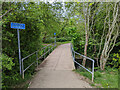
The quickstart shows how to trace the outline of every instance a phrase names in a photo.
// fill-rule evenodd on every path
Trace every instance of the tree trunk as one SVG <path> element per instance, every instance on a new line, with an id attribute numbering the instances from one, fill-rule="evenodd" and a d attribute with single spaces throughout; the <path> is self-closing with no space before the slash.
<path id="1" fill-rule="evenodd" d="M 103 48 L 102 53 L 100 57 L 100 66 L 101 70 L 104 70 L 106 63 L 110 53 L 113 49 L 113 48 L 115 45 L 116 40 L 119 34 L 119 27 L 117 23 L 118 9 L 117 3 L 115 3 L 114 6 L 113 14 L 113 18 L 112 19 L 113 19 L 111 25 L 110 22 L 111 21 L 109 16 L 108 19 L 109 19 L 108 24 L 109 28 L 108 29 L 107 34 L 105 38 L 105 43 Z M 110 10 L 108 10 L 108 15 L 110 16 Z M 106 20 L 104 23 L 105 24 Z M 106 27 L 105 25 L 103 26 Z"/>
<path id="2" fill-rule="evenodd" d="M 105 55 L 101 55 L 100 60 L 100 66 L 101 70 L 104 70 L 105 68 L 106 62 L 108 58 L 106 57 L 103 56 Z"/>
<path id="3" fill-rule="evenodd" d="M 84 55 L 87 56 L 87 52 L 88 40 L 88 33 L 86 29 L 86 38 L 84 51 Z M 85 66 L 86 60 L 86 58 L 84 58 L 83 61 L 83 66 Z"/>
<path id="4" fill-rule="evenodd" d="M 90 9 L 89 5 L 87 4 L 86 12 L 84 13 L 85 19 L 85 42 L 84 55 L 87 56 L 87 51 L 88 41 L 88 37 L 89 25 L 89 21 Z M 86 62 L 86 58 L 83 58 L 83 66 L 85 67 Z M 89 9 L 89 10 L 88 11 L 88 9 Z"/>

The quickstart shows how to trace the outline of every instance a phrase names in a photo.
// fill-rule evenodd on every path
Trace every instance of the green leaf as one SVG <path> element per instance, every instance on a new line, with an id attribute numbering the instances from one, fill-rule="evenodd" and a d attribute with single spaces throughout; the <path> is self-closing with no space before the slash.
<path id="1" fill-rule="evenodd" d="M 91 6 L 95 3 L 93 2 L 88 5 Z"/>

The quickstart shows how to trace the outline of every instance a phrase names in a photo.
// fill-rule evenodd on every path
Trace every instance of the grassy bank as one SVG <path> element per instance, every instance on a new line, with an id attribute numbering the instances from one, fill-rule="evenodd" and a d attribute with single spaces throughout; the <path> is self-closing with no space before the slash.
<path id="1" fill-rule="evenodd" d="M 64 42 L 56 42 L 57 46 L 61 45 L 62 44 L 72 43 L 70 42 L 72 41 L 68 41 Z"/>
<path id="2" fill-rule="evenodd" d="M 94 83 L 91 83 L 91 86 L 94 86 L 98 88 L 118 88 L 118 70 L 116 69 L 109 68 L 107 67 L 105 71 L 103 71 L 99 70 L 95 71 L 94 76 Z M 90 79 L 91 81 L 91 77 L 92 77 L 90 73 L 86 71 L 81 68 L 82 69 L 78 69 L 74 71 L 78 73 L 81 75 L 85 76 L 85 77 Z"/>
<path id="3" fill-rule="evenodd" d="M 58 46 L 62 44 L 72 43 L 70 42 L 72 41 L 67 41 L 63 42 L 56 42 L 57 47 Z M 45 45 L 51 44 L 52 43 L 43 43 L 43 47 Z M 54 43 L 53 42 L 53 44 L 54 44 Z"/>

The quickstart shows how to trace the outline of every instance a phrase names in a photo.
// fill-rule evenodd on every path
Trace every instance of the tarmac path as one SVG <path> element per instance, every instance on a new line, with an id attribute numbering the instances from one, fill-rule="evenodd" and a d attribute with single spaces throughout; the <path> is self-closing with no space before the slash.
<path id="1" fill-rule="evenodd" d="M 71 53 L 70 47 L 70 43 L 66 44 L 63 44 L 59 46 L 50 54 L 48 56 L 42 63 L 42 64 L 39 65 L 39 70 L 36 75 L 35 75 L 31 81 L 31 83 L 29 87 L 30 88 L 92 88 L 88 83 L 82 80 L 80 75 L 76 74 L 73 70 L 75 69 L 74 64 Z"/>

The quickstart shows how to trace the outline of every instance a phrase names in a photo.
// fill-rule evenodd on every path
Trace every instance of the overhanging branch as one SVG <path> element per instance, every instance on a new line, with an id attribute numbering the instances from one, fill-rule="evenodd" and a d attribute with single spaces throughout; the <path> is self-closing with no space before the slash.
<path id="1" fill-rule="evenodd" d="M 11 9 L 9 10 L 2 15 L 0 17 L 1 18 L 11 11 L 13 10 Z"/>

